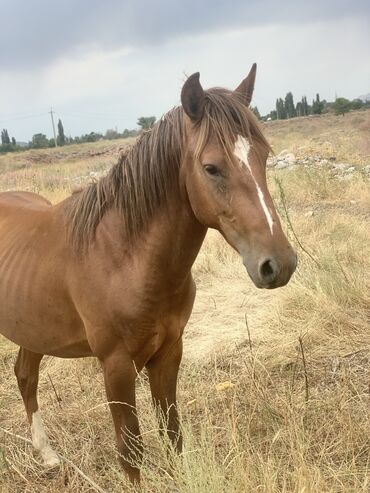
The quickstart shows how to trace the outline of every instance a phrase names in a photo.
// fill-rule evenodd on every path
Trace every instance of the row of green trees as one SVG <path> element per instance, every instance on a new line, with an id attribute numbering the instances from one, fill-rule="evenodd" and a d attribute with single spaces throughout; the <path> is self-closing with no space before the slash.
<path id="1" fill-rule="evenodd" d="M 338 98 L 336 98 L 335 102 L 333 104 L 333 108 L 336 114 L 339 115 L 343 115 L 348 112 L 352 110 L 358 110 L 362 108 L 370 108 L 370 101 L 365 102 L 360 99 L 356 99 L 352 100 L 352 101 L 342 97 Z"/>
<path id="2" fill-rule="evenodd" d="M 17 150 L 22 150 L 21 146 L 17 145 L 16 139 L 14 137 L 10 138 L 9 134 L 7 129 L 3 129 L 1 132 L 1 139 L 0 152 L 9 152 Z"/>
<path id="3" fill-rule="evenodd" d="M 270 120 L 287 119 L 311 115 L 319 115 L 323 113 L 333 112 L 336 114 L 344 114 L 352 110 L 357 110 L 363 107 L 370 107 L 370 102 L 365 102 L 360 99 L 355 99 L 351 101 L 345 98 L 338 98 L 333 102 L 328 102 L 325 100 L 321 100 L 319 94 L 317 93 L 315 98 L 310 105 L 307 101 L 307 97 L 303 96 L 300 101 L 295 104 L 292 92 L 288 92 L 284 98 L 279 98 L 276 100 L 275 109 L 266 115 L 261 117 L 257 108 L 252 108 L 257 117 L 263 120 Z"/>
<path id="4" fill-rule="evenodd" d="M 142 131 L 150 129 L 154 124 L 156 120 L 156 116 L 151 116 L 149 117 L 140 117 L 137 122 L 137 124 L 140 128 L 140 130 L 134 129 L 126 129 L 121 133 L 114 129 L 108 129 L 105 134 L 94 132 L 72 138 L 65 135 L 63 123 L 60 118 L 58 121 L 57 128 L 57 145 L 62 146 L 77 143 L 95 142 L 101 140 L 111 140 L 121 138 L 135 137 Z M 9 152 L 30 149 L 50 148 L 55 147 L 55 142 L 54 138 L 49 139 L 45 134 L 41 133 L 34 134 L 27 146 L 21 146 L 17 145 L 16 140 L 13 136 L 10 140 L 7 128 L 1 131 L 1 139 L 0 152 Z"/>
<path id="5" fill-rule="evenodd" d="M 1 132 L 1 144 L 4 145 L 12 143 L 15 145 L 16 143 L 15 139 L 13 136 L 11 141 L 7 130 L 8 129 L 3 129 Z"/>

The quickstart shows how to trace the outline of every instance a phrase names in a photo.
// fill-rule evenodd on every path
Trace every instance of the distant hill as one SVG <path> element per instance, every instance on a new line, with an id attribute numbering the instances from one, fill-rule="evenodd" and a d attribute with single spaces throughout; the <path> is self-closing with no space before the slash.
<path id="1" fill-rule="evenodd" d="M 370 93 L 367 93 L 367 94 L 359 96 L 358 97 L 357 99 L 359 99 L 365 102 L 370 101 Z"/>

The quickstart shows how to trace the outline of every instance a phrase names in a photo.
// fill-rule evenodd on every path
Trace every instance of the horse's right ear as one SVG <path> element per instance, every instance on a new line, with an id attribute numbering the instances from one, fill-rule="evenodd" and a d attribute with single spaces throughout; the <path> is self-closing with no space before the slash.
<path id="1" fill-rule="evenodd" d="M 247 77 L 242 81 L 238 87 L 234 92 L 240 97 L 245 105 L 249 106 L 253 95 L 256 75 L 257 65 L 254 63 Z"/>
<path id="2" fill-rule="evenodd" d="M 200 74 L 198 72 L 191 75 L 186 81 L 182 89 L 181 94 L 181 101 L 184 111 L 193 122 L 197 122 L 202 118 L 204 109 L 204 101 L 205 99 L 204 92 L 199 80 Z"/>

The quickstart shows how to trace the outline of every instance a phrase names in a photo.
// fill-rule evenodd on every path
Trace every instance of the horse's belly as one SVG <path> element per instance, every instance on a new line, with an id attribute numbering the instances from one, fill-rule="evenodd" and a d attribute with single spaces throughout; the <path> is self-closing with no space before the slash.
<path id="1" fill-rule="evenodd" d="M 63 357 L 77 357 L 91 355 L 91 350 L 87 341 L 83 324 L 72 307 L 66 304 L 60 299 L 54 296 L 51 304 L 49 295 L 45 292 L 42 296 L 36 288 L 27 298 L 15 299 L 11 297 L 0 288 L 0 333 L 16 344 L 34 352 Z"/>
<path id="2" fill-rule="evenodd" d="M 92 354 L 91 349 L 87 341 L 83 325 L 79 324 L 71 324 L 67 317 L 65 320 L 61 319 L 60 323 L 56 324 L 55 319 L 52 313 L 43 313 L 41 317 L 27 306 L 21 306 L 16 311 L 8 309 L 5 310 L 0 307 L 0 333 L 16 344 L 34 352 L 67 358 L 89 356 Z"/>
<path id="3" fill-rule="evenodd" d="M 74 357 L 87 356 L 91 354 L 91 350 L 87 341 L 84 326 L 71 301 L 65 296 L 64 292 L 56 289 L 55 282 L 40 274 L 35 276 L 35 281 L 31 284 L 25 281 L 24 283 L 4 282 L 0 281 L 0 333 L 18 345 L 39 353 L 63 357 Z"/>

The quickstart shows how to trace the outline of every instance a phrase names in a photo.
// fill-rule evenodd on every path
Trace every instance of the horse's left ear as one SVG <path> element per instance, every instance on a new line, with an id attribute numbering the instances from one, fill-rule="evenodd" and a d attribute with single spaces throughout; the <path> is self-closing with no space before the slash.
<path id="1" fill-rule="evenodd" d="M 185 82 L 181 92 L 181 101 L 184 111 L 193 122 L 197 122 L 202 118 L 204 109 L 204 101 L 205 99 L 204 92 L 199 80 L 200 76 L 199 72 L 198 72 L 191 75 Z"/>
<path id="2" fill-rule="evenodd" d="M 253 95 L 257 67 L 256 63 L 254 63 L 248 75 L 240 84 L 234 92 L 240 97 L 242 98 L 243 103 L 248 107 L 250 103 Z"/>

